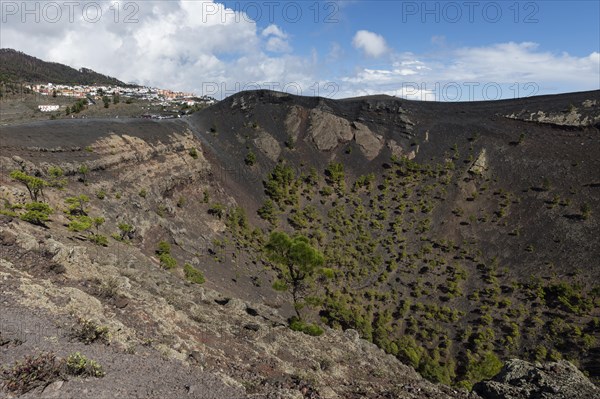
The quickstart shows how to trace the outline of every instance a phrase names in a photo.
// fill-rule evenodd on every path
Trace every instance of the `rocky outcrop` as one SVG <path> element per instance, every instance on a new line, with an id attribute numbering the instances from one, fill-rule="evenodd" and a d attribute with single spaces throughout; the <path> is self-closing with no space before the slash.
<path id="1" fill-rule="evenodd" d="M 545 112 L 540 110 L 533 112 L 527 110 L 523 110 L 517 113 L 513 113 L 505 116 L 508 118 L 530 122 L 535 122 L 560 126 L 583 127 L 597 125 L 600 123 L 600 107 L 597 101 L 589 99 L 582 102 L 580 107 L 571 104 L 568 110 L 564 110 L 561 112 Z"/>
<path id="2" fill-rule="evenodd" d="M 473 390 L 486 399 L 595 399 L 600 398 L 600 390 L 572 364 L 567 361 L 562 361 L 554 363 L 547 363 L 543 365 L 530 363 L 522 360 L 514 359 L 507 362 L 501 372 L 491 380 L 476 384 Z"/>
<path id="3" fill-rule="evenodd" d="M 297 140 L 303 120 L 303 114 L 307 113 L 302 107 L 298 106 L 292 106 L 288 114 L 284 123 L 286 131 L 288 134 L 294 141 Z"/>
<path id="4" fill-rule="evenodd" d="M 485 173 L 488 169 L 488 161 L 486 152 L 485 148 L 480 151 L 480 152 L 477 158 L 473 163 L 469 169 L 469 173 L 476 175 L 484 175 Z"/>
<path id="5" fill-rule="evenodd" d="M 112 170 L 120 180 L 136 186 L 140 189 L 155 186 L 160 193 L 164 193 L 183 181 L 188 181 L 208 170 L 208 163 L 200 149 L 200 143 L 189 130 L 182 132 L 174 132 L 168 136 L 162 137 L 161 141 L 151 142 L 132 135 L 112 133 L 98 139 L 86 147 L 86 151 L 75 152 L 67 151 L 51 162 L 42 161 L 35 164 L 18 156 L 0 156 L 0 167 L 4 170 L 22 169 L 29 173 L 37 175 L 46 175 L 50 166 L 59 166 L 66 176 L 77 175 L 80 168 L 83 164 L 89 169 L 89 173 Z M 194 156 L 190 155 L 190 151 L 194 151 Z M 143 168 L 138 167 L 143 164 Z"/>
<path id="6" fill-rule="evenodd" d="M 353 122 L 352 127 L 354 130 L 354 138 L 356 142 L 367 159 L 370 160 L 374 159 L 380 152 L 384 145 L 384 141 L 382 137 L 373 133 L 367 126 L 361 123 L 357 122 Z"/>
<path id="7" fill-rule="evenodd" d="M 310 121 L 310 125 L 308 131 L 308 135 L 319 150 L 324 151 L 330 151 L 334 149 L 341 143 L 346 143 L 352 140 L 354 136 L 350 123 L 347 119 L 341 118 L 319 109 L 313 109 L 309 117 Z"/>
<path id="8" fill-rule="evenodd" d="M 544 111 L 539 111 L 530 115 L 529 120 L 538 122 L 543 123 L 547 123 L 559 125 L 572 126 L 587 126 L 592 124 L 595 120 L 595 118 L 591 118 L 587 116 L 583 116 L 577 112 L 577 109 L 573 109 L 567 114 L 556 114 L 550 113 L 546 114 Z"/>
<path id="9" fill-rule="evenodd" d="M 265 131 L 261 131 L 258 136 L 258 137 L 254 139 L 254 143 L 258 149 L 266 155 L 271 161 L 276 162 L 281 152 L 281 147 L 278 141 L 272 136 Z"/>
<path id="10" fill-rule="evenodd" d="M 368 160 L 372 160 L 378 156 L 385 144 L 383 137 L 372 132 L 369 127 L 362 123 L 354 121 L 350 123 L 347 119 L 339 117 L 319 109 L 313 109 L 310 115 L 310 125 L 308 131 L 308 136 L 319 150 L 324 151 L 331 151 L 337 148 L 341 144 L 355 140 L 361 151 Z"/>
<path id="11" fill-rule="evenodd" d="M 404 155 L 404 150 L 395 140 L 391 139 L 387 142 L 388 149 L 389 148 L 390 149 L 393 156 L 400 157 Z"/>

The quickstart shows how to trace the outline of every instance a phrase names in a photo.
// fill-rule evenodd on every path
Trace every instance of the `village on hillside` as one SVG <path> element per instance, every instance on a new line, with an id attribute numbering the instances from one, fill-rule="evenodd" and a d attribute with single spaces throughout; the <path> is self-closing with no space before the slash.
<path id="1" fill-rule="evenodd" d="M 191 106 L 197 102 L 201 102 L 209 104 L 216 102 L 214 98 L 207 96 L 196 97 L 193 93 L 178 92 L 166 89 L 152 88 L 143 86 L 125 87 L 118 86 L 86 85 L 68 85 L 48 83 L 46 84 L 34 84 L 27 86 L 31 91 L 47 96 L 62 96 L 80 98 L 90 97 L 95 97 L 99 98 L 105 95 L 118 95 L 152 101 L 177 102 L 186 102 Z"/>
<path id="2" fill-rule="evenodd" d="M 44 113 L 60 112 L 65 107 L 54 103 L 51 99 L 72 98 L 87 106 L 93 106 L 104 102 L 107 109 L 107 102 L 115 103 L 122 101 L 129 104 L 133 101 L 138 101 L 154 106 L 162 107 L 163 111 L 171 110 L 167 116 L 164 112 L 158 113 L 147 113 L 139 116 L 147 118 L 160 119 L 177 117 L 183 114 L 187 114 L 196 110 L 213 104 L 218 101 L 208 96 L 196 96 L 195 94 L 142 86 L 91 85 L 70 85 L 49 83 L 45 84 L 27 84 L 24 89 L 45 99 L 42 104 L 37 105 L 38 110 Z"/>

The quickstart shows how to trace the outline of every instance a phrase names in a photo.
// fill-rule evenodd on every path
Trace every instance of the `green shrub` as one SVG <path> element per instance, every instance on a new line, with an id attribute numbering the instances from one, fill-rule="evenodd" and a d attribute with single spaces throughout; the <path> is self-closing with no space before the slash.
<path id="1" fill-rule="evenodd" d="M 177 264 L 176 260 L 172 257 L 170 253 L 171 251 L 171 247 L 169 243 L 165 241 L 161 241 L 158 246 L 158 249 L 155 251 L 159 258 L 161 264 L 165 269 L 169 269 L 176 268 Z"/>
<path id="2" fill-rule="evenodd" d="M 167 209 L 165 205 L 163 204 L 159 204 L 156 211 L 157 215 L 161 217 L 165 217 L 166 213 L 167 213 Z"/>
<path id="3" fill-rule="evenodd" d="M 308 335 L 315 336 L 320 336 L 324 332 L 322 328 L 315 324 L 307 323 L 301 320 L 294 316 L 290 321 L 290 328 L 294 331 L 298 331 Z"/>
<path id="4" fill-rule="evenodd" d="M 49 184 L 44 180 L 34 176 L 31 176 L 22 171 L 15 170 L 10 173 L 10 177 L 14 180 L 19 182 L 23 184 L 27 189 L 30 195 L 31 201 L 37 202 L 39 195 L 43 195 L 43 189 Z"/>
<path id="5" fill-rule="evenodd" d="M 9 368 L 2 368 L 0 376 L 3 381 L 3 388 L 18 395 L 24 394 L 40 386 L 45 386 L 57 380 L 61 379 L 62 364 L 53 353 L 43 353 L 36 356 L 28 356 L 21 362 L 15 362 L 13 366 Z"/>
<path id="6" fill-rule="evenodd" d="M 101 217 L 97 217 L 93 218 L 93 224 L 97 231 L 101 225 L 105 223 L 105 218 Z"/>
<path id="7" fill-rule="evenodd" d="M 271 199 L 267 199 L 263 205 L 262 207 L 257 210 L 257 214 L 263 219 L 270 222 L 270 223 L 275 224 L 276 220 L 277 220 L 276 215 L 276 209 L 274 204 L 272 200 Z"/>
<path id="8" fill-rule="evenodd" d="M 246 156 L 244 160 L 245 164 L 249 166 L 253 166 L 256 162 L 256 156 L 254 152 L 250 151 L 249 151 Z"/>
<path id="9" fill-rule="evenodd" d="M 3 215 L 11 217 L 17 217 L 18 215 L 17 213 L 11 210 L 4 209 L 0 209 L 0 215 Z"/>
<path id="10" fill-rule="evenodd" d="M 177 266 L 177 262 L 171 255 L 167 253 L 164 253 L 158 256 L 162 267 L 163 266 L 166 269 L 172 269 L 176 267 Z"/>
<path id="11" fill-rule="evenodd" d="M 78 172 L 82 175 L 80 179 L 81 181 L 85 183 L 87 180 L 87 176 L 90 171 L 89 167 L 87 165 L 83 164 L 78 168 Z"/>
<path id="12" fill-rule="evenodd" d="M 406 360 L 415 368 L 418 368 L 425 351 L 420 345 L 419 346 L 413 336 L 405 335 L 400 338 L 396 344 L 398 348 L 398 352 L 401 359 Z"/>
<path id="13" fill-rule="evenodd" d="M 64 172 L 60 167 L 56 166 L 50 166 L 47 171 L 49 176 L 50 176 L 50 180 L 49 184 L 52 188 L 53 187 L 60 189 L 63 189 L 67 184 L 67 180 L 63 178 Z"/>
<path id="14" fill-rule="evenodd" d="M 161 241 L 158 245 L 158 249 L 156 251 L 157 255 L 168 254 L 170 254 L 171 250 L 171 247 L 169 243 L 165 241 Z"/>
<path id="15" fill-rule="evenodd" d="M 330 179 L 332 183 L 337 184 L 339 185 L 344 179 L 344 167 L 342 163 L 338 163 L 332 162 L 332 164 L 331 162 L 326 170 L 326 174 Z"/>
<path id="16" fill-rule="evenodd" d="M 104 189 L 100 189 L 96 194 L 96 197 L 101 200 L 105 199 L 106 195 L 106 191 Z"/>
<path id="17" fill-rule="evenodd" d="M 73 217 L 68 226 L 68 229 L 75 232 L 80 232 L 88 230 L 92 227 L 93 223 L 93 219 L 88 216 L 82 215 L 83 216 L 79 216 Z"/>
<path id="18" fill-rule="evenodd" d="M 147 194 L 147 190 L 145 189 L 141 189 L 138 194 L 139 194 L 140 197 L 145 198 L 146 198 Z"/>
<path id="19" fill-rule="evenodd" d="M 289 201 L 291 196 L 296 192 L 296 186 L 295 182 L 296 178 L 293 170 L 291 167 L 280 162 L 275 167 L 264 182 L 265 192 L 274 202 L 281 205 L 285 201 Z"/>
<path id="20" fill-rule="evenodd" d="M 92 234 L 89 236 L 89 240 L 93 243 L 97 245 L 105 247 L 108 246 L 108 239 L 106 236 L 98 234 Z"/>
<path id="21" fill-rule="evenodd" d="M 87 358 L 79 352 L 75 352 L 67 357 L 66 362 L 67 373 L 77 376 L 80 376 L 87 377 L 87 376 L 100 378 L 105 375 L 102 366 L 95 361 Z"/>
<path id="22" fill-rule="evenodd" d="M 198 159 L 198 152 L 196 148 L 194 147 L 192 147 L 189 151 L 189 155 L 194 159 Z"/>
<path id="23" fill-rule="evenodd" d="M 41 202 L 32 202 L 25 205 L 26 212 L 21 215 L 20 219 L 35 225 L 45 226 L 45 222 L 49 221 L 49 215 L 53 213 L 52 208 L 48 204 Z"/>
<path id="24" fill-rule="evenodd" d="M 440 360 L 438 350 L 434 351 L 434 356 L 425 355 L 421 361 L 418 369 L 422 376 L 435 383 L 440 383 L 450 385 L 456 375 L 454 369 L 455 367 L 453 362 L 449 362 L 449 364 L 443 364 Z"/>
<path id="25" fill-rule="evenodd" d="M 78 321 L 78 325 L 73 327 L 71 333 L 71 337 L 80 341 L 86 344 L 90 344 L 98 341 L 108 345 L 110 341 L 110 334 L 108 328 L 104 326 L 100 326 L 95 322 L 91 320 L 80 318 Z"/>
<path id="26" fill-rule="evenodd" d="M 503 364 L 497 355 L 490 350 L 479 355 L 472 355 L 469 351 L 467 354 L 467 378 L 473 383 L 492 378 L 494 376 L 499 373 L 502 368 Z"/>
<path id="27" fill-rule="evenodd" d="M 60 167 L 56 166 L 50 166 L 48 169 L 48 173 L 50 177 L 57 178 L 59 178 L 63 176 L 64 175 L 64 171 Z"/>
<path id="28" fill-rule="evenodd" d="M 184 273 L 187 280 L 193 283 L 198 284 L 202 284 L 205 282 L 205 278 L 202 272 L 191 265 L 187 263 L 185 263 L 184 268 Z"/>
<path id="29" fill-rule="evenodd" d="M 324 186 L 320 192 L 322 196 L 326 197 L 332 195 L 334 191 L 330 186 Z"/>
<path id="30" fill-rule="evenodd" d="M 332 279 L 335 277 L 335 273 L 334 269 L 330 268 L 321 268 L 319 271 L 320 274 L 326 278 L 331 279 Z"/>
<path id="31" fill-rule="evenodd" d="M 88 196 L 83 194 L 78 196 L 65 198 L 65 202 L 68 206 L 67 210 L 67 214 L 72 215 L 87 215 L 87 211 L 85 208 L 85 204 L 89 202 L 90 200 Z"/>
<path id="32" fill-rule="evenodd" d="M 275 280 L 272 286 L 272 288 L 278 291 L 284 292 L 288 290 L 289 287 L 288 286 L 285 281 L 279 280 Z"/>
<path id="33" fill-rule="evenodd" d="M 292 150 L 295 148 L 296 140 L 292 135 L 288 135 L 285 141 L 284 142 L 285 145 L 288 149 Z"/>
<path id="34" fill-rule="evenodd" d="M 209 214 L 217 217 L 220 219 L 222 218 L 225 212 L 225 208 L 222 204 L 218 203 L 213 203 L 209 208 L 208 212 Z"/>
<path id="35" fill-rule="evenodd" d="M 556 362 L 562 359 L 562 355 L 559 351 L 555 349 L 551 349 L 550 353 L 548 355 L 548 359 L 550 359 L 552 361 Z"/>
<path id="36" fill-rule="evenodd" d="M 535 361 L 539 362 L 543 362 L 546 358 L 548 353 L 546 347 L 542 345 L 540 345 L 535 348 L 534 357 Z"/>
<path id="37" fill-rule="evenodd" d="M 121 232 L 119 236 L 121 241 L 122 241 L 134 231 L 134 227 L 133 226 L 126 223 L 119 223 L 118 227 L 120 231 Z"/>
<path id="38" fill-rule="evenodd" d="M 588 351 L 594 347 L 596 345 L 597 341 L 596 337 L 593 335 L 588 334 L 584 334 L 581 338 L 581 345 L 584 350 L 584 351 Z"/>
<path id="39" fill-rule="evenodd" d="M 234 233 L 239 231 L 244 232 L 249 231 L 249 225 L 247 217 L 244 208 L 237 206 L 229 210 L 227 217 L 226 224 L 229 229 L 233 230 Z"/>
<path id="40" fill-rule="evenodd" d="M 581 205 L 580 209 L 581 213 L 581 217 L 585 220 L 589 219 L 589 218 L 591 215 L 592 211 L 590 205 L 587 203 L 585 203 Z"/>

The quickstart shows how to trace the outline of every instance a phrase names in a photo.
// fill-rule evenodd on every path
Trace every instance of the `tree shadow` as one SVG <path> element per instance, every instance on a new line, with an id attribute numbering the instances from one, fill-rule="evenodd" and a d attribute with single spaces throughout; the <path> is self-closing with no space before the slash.
<path id="1" fill-rule="evenodd" d="M 576 220 L 581 221 L 579 220 L 584 220 L 584 219 L 583 215 L 579 214 L 566 214 L 562 216 L 570 220 Z"/>

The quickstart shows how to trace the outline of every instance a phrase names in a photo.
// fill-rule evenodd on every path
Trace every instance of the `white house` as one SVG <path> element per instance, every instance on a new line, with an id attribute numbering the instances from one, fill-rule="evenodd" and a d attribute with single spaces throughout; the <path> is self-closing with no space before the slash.
<path id="1" fill-rule="evenodd" d="M 41 112 L 54 112 L 59 110 L 59 105 L 39 105 L 38 108 Z"/>

